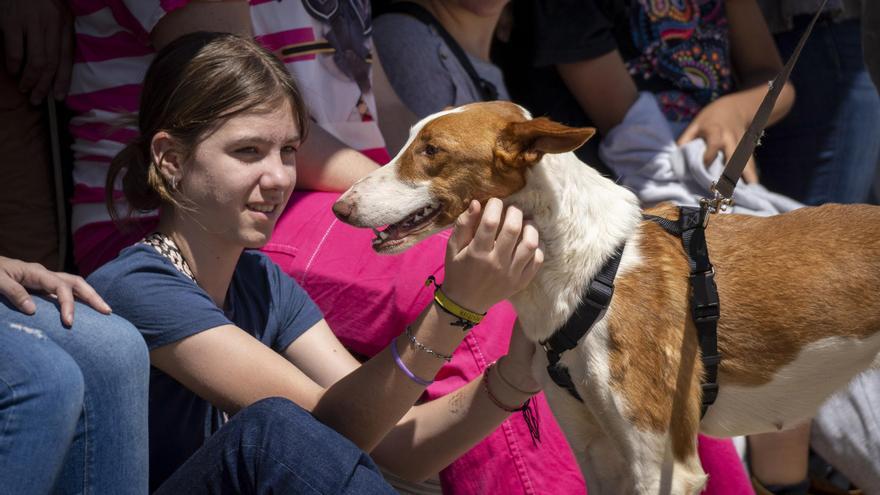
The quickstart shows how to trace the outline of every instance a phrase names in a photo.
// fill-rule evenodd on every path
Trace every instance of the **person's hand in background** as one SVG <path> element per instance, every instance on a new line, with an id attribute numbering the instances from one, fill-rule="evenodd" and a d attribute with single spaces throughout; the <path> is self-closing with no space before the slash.
<path id="1" fill-rule="evenodd" d="M 725 163 L 730 159 L 751 122 L 752 115 L 746 115 L 741 105 L 737 105 L 737 98 L 733 95 L 723 96 L 710 103 L 701 110 L 677 139 L 677 145 L 682 146 L 691 141 L 701 138 L 706 142 L 706 148 L 703 160 L 707 167 L 714 161 L 719 152 L 723 153 Z M 748 183 L 758 183 L 757 169 L 754 156 L 751 156 L 743 172 L 743 180 Z"/>
<path id="2" fill-rule="evenodd" d="M 34 314 L 36 307 L 27 289 L 44 292 L 56 298 L 60 306 L 61 321 L 68 327 L 73 324 L 74 312 L 74 297 L 79 298 L 100 312 L 106 314 L 112 312 L 109 306 L 82 277 L 60 272 L 53 272 L 36 263 L 29 263 L 0 256 L 0 295 L 4 296 L 17 308 L 25 314 Z"/>

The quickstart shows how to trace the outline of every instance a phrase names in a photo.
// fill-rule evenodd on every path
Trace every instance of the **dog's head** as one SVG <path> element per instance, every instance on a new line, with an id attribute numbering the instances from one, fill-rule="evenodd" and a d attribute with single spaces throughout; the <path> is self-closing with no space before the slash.
<path id="1" fill-rule="evenodd" d="M 409 140 L 399 154 L 387 165 L 358 181 L 334 204 L 333 209 L 338 218 L 354 226 L 373 228 L 377 234 L 372 246 L 379 253 L 394 253 L 403 251 L 424 238 L 451 225 L 474 198 L 484 204 L 491 197 L 504 198 L 522 189 L 525 185 L 527 169 L 540 161 L 544 154 L 569 152 L 580 146 L 596 132 L 591 128 L 571 128 L 543 118 L 532 119 L 525 110 L 515 104 L 504 102 L 470 104 L 426 117 L 411 129 Z M 378 227 L 389 226 L 380 232 Z"/>

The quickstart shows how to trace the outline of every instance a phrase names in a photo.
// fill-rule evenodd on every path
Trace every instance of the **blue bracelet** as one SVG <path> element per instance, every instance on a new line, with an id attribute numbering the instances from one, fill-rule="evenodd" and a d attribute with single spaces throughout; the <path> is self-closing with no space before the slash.
<path id="1" fill-rule="evenodd" d="M 425 387 L 430 386 L 433 382 L 433 380 L 429 381 L 420 378 L 410 371 L 400 357 L 397 346 L 397 336 L 392 340 L 391 347 L 391 352 L 395 362 L 399 369 L 405 373 L 409 379 L 418 384 Z"/>

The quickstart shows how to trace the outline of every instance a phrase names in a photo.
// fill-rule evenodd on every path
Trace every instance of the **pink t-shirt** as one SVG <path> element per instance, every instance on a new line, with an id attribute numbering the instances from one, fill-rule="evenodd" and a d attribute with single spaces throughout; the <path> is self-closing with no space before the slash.
<path id="1" fill-rule="evenodd" d="M 133 118 L 137 111 L 144 76 L 156 52 L 150 42 L 150 33 L 166 14 L 187 4 L 189 0 L 72 0 L 70 4 L 75 15 L 76 49 L 71 88 L 67 103 L 74 113 L 70 126 L 73 139 L 74 165 L 73 226 L 74 232 L 87 225 L 111 220 L 104 205 L 104 185 L 110 160 L 138 133 Z M 250 16 L 255 39 L 278 56 L 297 80 L 316 123 L 348 145 L 378 160 L 387 158 L 382 137 L 375 119 L 376 111 L 374 97 L 369 85 L 369 63 L 359 74 L 357 68 L 347 71 L 356 74 L 363 80 L 355 81 L 333 61 L 334 44 L 326 40 L 330 25 L 322 12 L 308 12 L 302 1 L 250 0 Z M 346 17 L 347 22 L 356 24 L 351 32 L 364 31 L 364 35 L 334 40 L 335 46 L 353 44 L 352 48 L 368 52 L 371 48 L 368 27 L 369 10 L 351 1 L 346 7 L 353 9 L 355 15 Z"/>

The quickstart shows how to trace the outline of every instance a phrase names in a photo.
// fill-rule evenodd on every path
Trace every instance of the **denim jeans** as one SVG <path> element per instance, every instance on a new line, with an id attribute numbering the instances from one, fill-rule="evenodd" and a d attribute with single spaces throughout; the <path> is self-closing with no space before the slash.
<path id="1" fill-rule="evenodd" d="M 391 495 L 396 493 L 384 480 L 372 460 L 351 442 L 290 401 L 282 398 L 269 398 L 255 403 L 241 411 L 209 438 L 207 442 L 160 486 L 155 495 L 200 494 L 349 494 L 353 495 L 386 494 Z"/>
<path id="2" fill-rule="evenodd" d="M 0 492 L 20 494 L 69 493 L 104 494 L 144 494 L 148 492 L 147 421 L 147 404 L 149 360 L 146 346 L 138 331 L 121 317 L 103 315 L 77 302 L 72 328 L 62 327 L 56 303 L 34 296 L 37 312 L 31 316 L 20 313 L 0 295 Z"/>
<path id="3" fill-rule="evenodd" d="M 761 182 L 770 190 L 784 194 L 807 204 L 816 205 L 830 202 L 855 203 L 868 201 L 880 160 L 880 97 L 871 80 L 863 60 L 858 19 L 837 23 L 822 21 L 816 25 L 791 75 L 796 91 L 796 101 L 790 113 L 781 121 L 767 130 L 762 145 L 755 150 L 761 171 Z M 790 55 L 809 20 L 809 16 L 797 16 L 793 30 L 776 36 L 777 44 L 784 60 Z"/>

